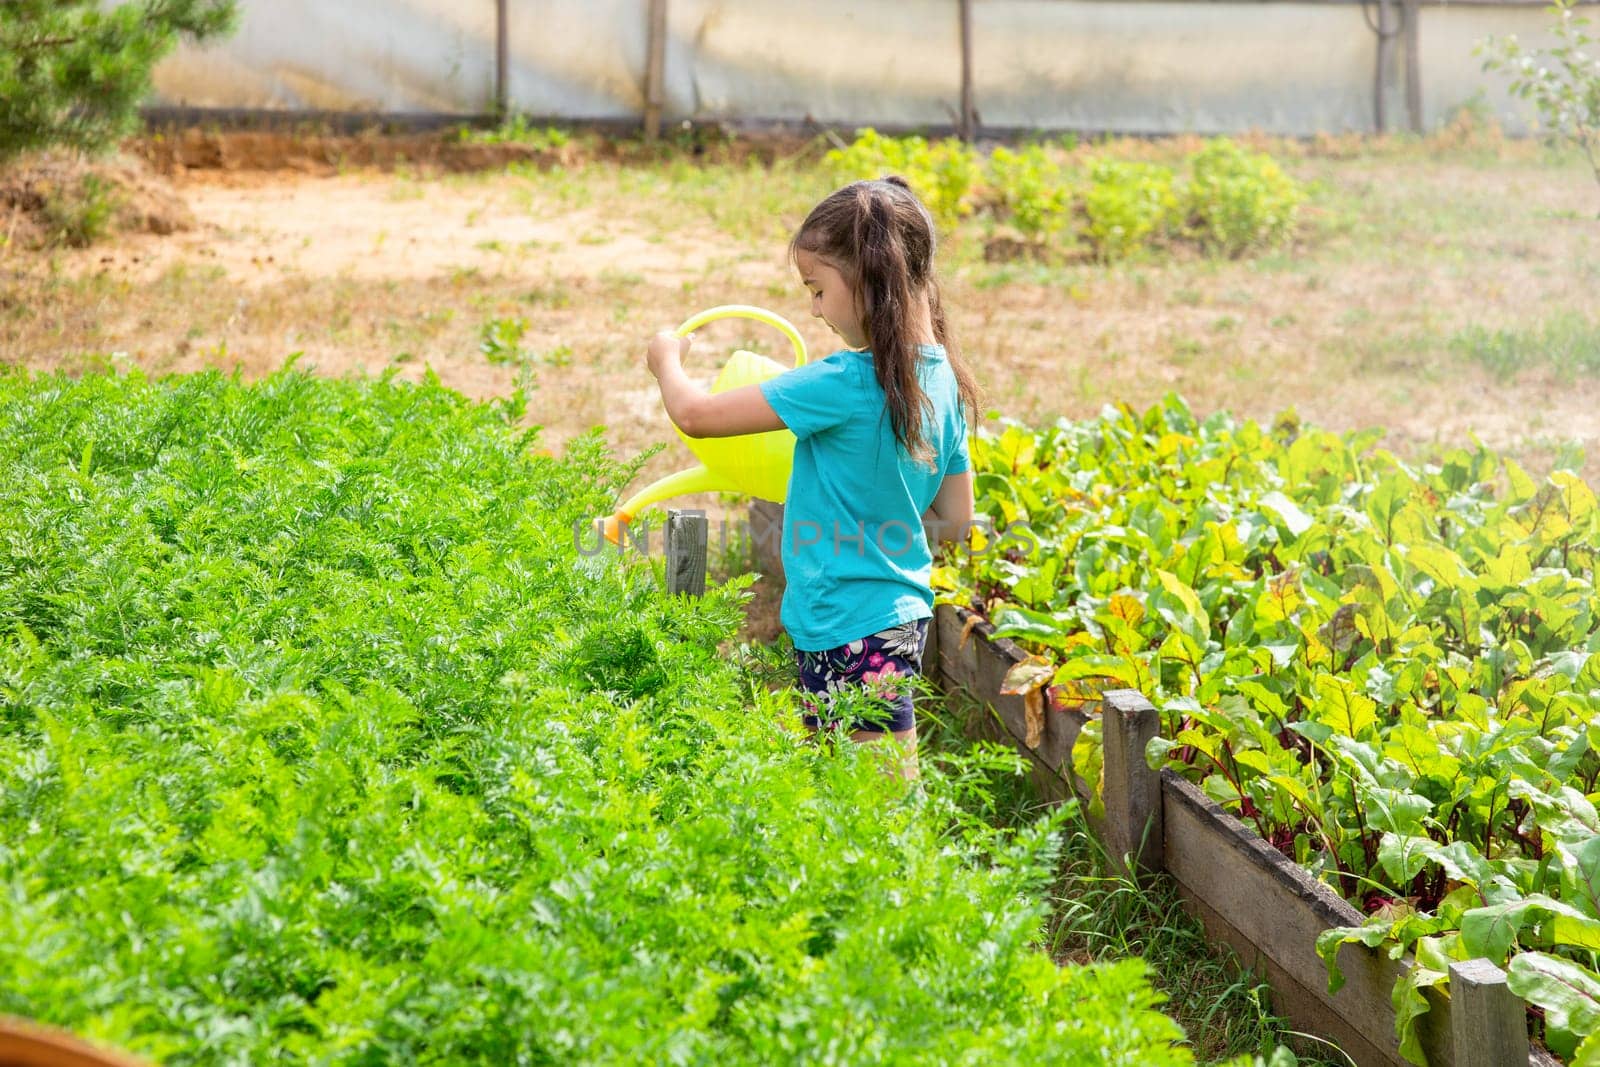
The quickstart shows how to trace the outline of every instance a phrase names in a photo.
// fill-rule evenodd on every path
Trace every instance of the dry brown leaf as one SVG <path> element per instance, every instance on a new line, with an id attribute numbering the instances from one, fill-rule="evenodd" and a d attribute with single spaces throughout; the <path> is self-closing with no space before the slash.
<path id="1" fill-rule="evenodd" d="M 1007 672 L 1001 683 L 1000 691 L 1001 695 L 1022 695 L 1041 689 L 1050 684 L 1057 670 L 1057 665 L 1045 657 L 1035 655 L 1031 655 L 1025 659 L 1014 664 Z"/>
<path id="2" fill-rule="evenodd" d="M 958 649 L 964 647 L 971 633 L 980 620 L 980 616 L 973 614 L 967 620 L 963 627 L 958 645 Z"/>
<path id="3" fill-rule="evenodd" d="M 1043 739 L 1045 701 L 1043 689 L 1035 688 L 1028 691 L 1024 696 L 1025 724 L 1025 744 L 1030 748 L 1038 749 Z"/>

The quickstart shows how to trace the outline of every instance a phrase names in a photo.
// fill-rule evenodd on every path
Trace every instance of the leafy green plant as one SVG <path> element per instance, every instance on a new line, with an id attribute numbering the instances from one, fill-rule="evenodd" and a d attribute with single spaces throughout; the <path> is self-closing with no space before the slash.
<path id="1" fill-rule="evenodd" d="M 44 189 L 40 216 L 48 242 L 73 247 L 86 247 L 103 237 L 109 230 L 119 206 L 119 197 L 115 187 L 94 173 L 85 173 L 80 176 L 68 176 Z"/>
<path id="2" fill-rule="evenodd" d="M 541 151 L 560 149 L 571 142 L 571 134 L 557 127 L 532 125 L 525 114 L 515 113 L 506 121 L 494 127 L 480 129 L 463 126 L 458 133 L 458 139 L 463 143 L 486 144 L 517 144 Z"/>
<path id="3" fill-rule="evenodd" d="M 485 322 L 480 329 L 479 349 L 490 363 L 498 365 L 526 362 L 528 358 L 521 345 L 528 327 L 528 321 L 521 317 L 496 317 Z"/>
<path id="4" fill-rule="evenodd" d="M 1093 701 L 1104 687 L 1129 686 L 1151 694 L 1165 720 L 1149 758 L 1178 771 L 1372 916 L 1369 926 L 1324 935 L 1330 967 L 1340 942 L 1354 939 L 1419 959 L 1396 995 L 1402 1047 L 1416 1057 L 1415 1017 L 1427 1009 L 1421 988 L 1444 980 L 1443 960 L 1485 956 L 1505 965 L 1526 949 L 1594 969 L 1600 912 L 1592 887 L 1595 789 L 1600 779 L 1600 617 L 1593 588 L 1600 515 L 1593 490 L 1569 470 L 1539 480 L 1485 449 L 1452 451 L 1423 468 L 1374 448 L 1375 436 L 1322 434 L 1286 417 L 1270 431 L 1220 415 L 1201 422 L 1172 397 L 1144 414 L 1116 408 L 1090 423 L 1031 430 L 1014 425 L 973 448 L 979 503 L 1001 534 L 960 567 L 935 572 L 945 595 L 990 613 L 1000 632 L 1053 657 L 1052 693 L 1058 705 Z M 1568 1006 L 1546 1015 L 1546 1039 L 1554 1045 L 1589 1040 L 1593 1017 Z M 1086 729 L 1073 758 L 1080 774 L 1098 780 L 1097 732 Z M 1555 987 L 1528 974 L 1527 986 L 1542 996 Z"/>
<path id="5" fill-rule="evenodd" d="M 874 179 L 893 173 L 904 177 L 928 207 L 942 228 L 950 228 L 973 210 L 971 196 L 981 175 L 980 161 L 975 151 L 957 139 L 946 138 L 931 143 L 919 136 L 885 137 L 872 128 L 863 128 L 849 146 L 832 149 L 824 156 L 823 163 L 838 181 Z"/>
<path id="6" fill-rule="evenodd" d="M 1183 198 L 1189 226 L 1204 247 L 1224 255 L 1236 257 L 1252 249 L 1280 244 L 1291 235 L 1298 208 L 1305 198 L 1304 190 L 1268 155 L 1249 151 L 1224 138 L 1215 139 L 1189 160 L 1191 175 Z"/>
<path id="7" fill-rule="evenodd" d="M 1554 21 L 1554 43 L 1547 48 L 1527 48 L 1513 35 L 1503 38 L 1489 38 L 1478 47 L 1485 70 L 1508 75 L 1512 95 L 1535 104 L 1545 136 L 1571 144 L 1584 154 L 1596 179 L 1600 183 L 1600 38 L 1590 31 L 1591 19 L 1579 15 L 1579 0 L 1552 0 L 1549 10 Z"/>
<path id="8" fill-rule="evenodd" d="M 230 31 L 235 21 L 235 0 L 172 0 L 104 4 L 91 0 L 7 0 L 0 28 L 0 116 L 0 163 L 32 149 L 55 146 L 97 150 L 130 130 L 137 119 L 137 106 L 148 92 L 151 69 L 181 37 L 205 40 Z"/>
<path id="9" fill-rule="evenodd" d="M 1038 144 L 1031 144 L 1014 152 L 1002 146 L 994 148 L 988 160 L 988 180 L 997 199 L 1000 211 L 1025 238 L 1048 243 L 1071 223 L 1070 211 L 1073 200 L 1072 183 L 1060 163 Z"/>
<path id="10" fill-rule="evenodd" d="M 823 162 L 837 182 L 899 174 L 905 176 L 946 230 L 981 210 L 1018 231 L 1022 250 L 1034 254 L 1050 247 L 1080 219 L 1094 255 L 1103 262 L 1121 260 L 1167 240 L 1191 240 L 1230 256 L 1283 242 L 1293 231 L 1298 206 L 1305 198 L 1304 190 L 1265 154 L 1250 153 L 1221 138 L 1189 159 L 1192 178 L 1181 184 L 1171 168 L 1156 164 L 1103 158 L 1092 164 L 1085 181 L 1065 160 L 1074 145 L 1027 144 L 1018 148 L 997 147 L 984 159 L 954 138 L 931 143 L 920 137 L 887 137 L 867 127 L 850 144 L 827 151 Z M 1017 244 L 1004 237 L 997 244 Z"/>
<path id="11" fill-rule="evenodd" d="M 1022 1062 L 1192 1064 L 1138 961 L 1060 968 L 1038 950 L 1061 815 L 997 827 L 972 810 L 969 783 L 996 770 L 994 755 L 942 756 L 913 793 L 854 746 L 818 747 L 801 741 L 792 700 L 718 654 L 740 622 L 746 578 L 714 587 L 698 601 L 664 596 L 656 561 L 584 554 L 582 533 L 633 474 L 591 436 L 570 442 L 565 460 L 538 453 L 513 404 L 473 405 L 436 382 L 325 381 L 288 369 L 253 384 L 215 374 L 166 379 L 0 375 L 0 883 L 0 1010 L 75 1029 L 165 1063 L 678 1061 L 731 1063 Z"/>
<path id="12" fill-rule="evenodd" d="M 1087 221 L 1085 232 L 1101 261 L 1113 261 L 1125 258 L 1148 244 L 1151 239 L 1161 234 L 1173 220 L 1177 206 L 1172 170 L 1158 164 L 1119 161 L 1106 159 L 1092 164 L 1083 197 L 1083 206 Z"/>

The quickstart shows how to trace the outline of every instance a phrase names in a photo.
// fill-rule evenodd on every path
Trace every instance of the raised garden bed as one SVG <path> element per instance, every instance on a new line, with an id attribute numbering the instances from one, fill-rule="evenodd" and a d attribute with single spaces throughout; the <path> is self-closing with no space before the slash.
<path id="1" fill-rule="evenodd" d="M 1327 972 L 1316 950 L 1316 936 L 1330 927 L 1361 925 L 1362 914 L 1175 773 L 1148 769 L 1143 753 L 1159 722 L 1155 709 L 1135 691 L 1108 692 L 1104 704 L 1114 715 L 1104 735 L 1103 813 L 1090 820 L 1112 853 L 1147 873 L 1164 872 L 1175 881 L 1187 908 L 1216 940 L 1227 943 L 1249 967 L 1266 977 L 1274 989 L 1275 1006 L 1303 1031 L 1334 1041 L 1361 1066 L 1405 1064 L 1396 1035 L 1391 993 L 1404 962 L 1351 943 L 1340 949 L 1339 962 L 1347 981 L 1337 992 L 1328 992 Z M 960 607 L 939 605 L 924 663 L 932 682 L 946 690 L 964 689 L 994 712 L 989 726 L 978 726 L 978 733 L 1010 741 L 1033 762 L 1035 782 L 1052 801 L 1094 800 L 1091 788 L 1072 768 L 1071 750 L 1081 730 L 1101 717 L 1080 708 L 1051 709 L 1041 693 L 1029 698 L 1001 693 L 1007 672 L 1028 657 L 1012 641 L 995 636 L 991 624 Z M 1503 1067 L 1510 1062 L 1552 1066 L 1560 1061 L 1528 1047 L 1523 1004 L 1505 988 L 1503 972 L 1482 960 L 1453 968 L 1449 997 L 1430 993 L 1430 1011 L 1419 1020 L 1419 1036 L 1429 1063 L 1438 1067 Z M 1452 1010 L 1452 1001 L 1474 1005 L 1467 1011 Z"/>

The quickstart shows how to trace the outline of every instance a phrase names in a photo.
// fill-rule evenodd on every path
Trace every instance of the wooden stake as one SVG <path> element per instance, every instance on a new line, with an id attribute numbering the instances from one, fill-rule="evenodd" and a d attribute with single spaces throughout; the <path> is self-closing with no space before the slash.
<path id="1" fill-rule="evenodd" d="M 1449 970 L 1450 1015 L 1455 1067 L 1490 1067 L 1529 1063 L 1530 1045 L 1527 1030 L 1526 1005 L 1509 989 L 1506 973 L 1487 958 L 1451 963 Z"/>
<path id="2" fill-rule="evenodd" d="M 1159 732 L 1159 713 L 1137 690 L 1109 690 L 1102 695 L 1102 735 L 1104 754 L 1104 804 L 1106 812 L 1105 842 L 1113 858 L 1130 873 L 1142 870 L 1152 872 L 1163 869 L 1164 836 L 1160 774 L 1146 764 L 1145 751 L 1149 741 Z"/>
<path id="3" fill-rule="evenodd" d="M 1377 0 L 1377 53 L 1374 84 L 1375 127 L 1378 134 L 1387 133 L 1389 127 L 1386 89 L 1393 55 L 1393 40 L 1397 31 L 1391 29 L 1390 9 L 1395 0 Z"/>
<path id="4" fill-rule="evenodd" d="M 963 142 L 971 143 L 976 135 L 976 115 L 973 97 L 972 72 L 973 65 L 971 0 L 960 0 L 959 6 L 960 24 L 961 68 L 960 135 Z"/>
<path id="5" fill-rule="evenodd" d="M 507 120 L 509 105 L 508 80 L 509 55 L 508 34 L 508 0 L 496 0 L 496 61 L 495 104 L 496 120 L 502 124 Z"/>
<path id="6" fill-rule="evenodd" d="M 705 590 L 707 557 L 708 519 L 702 510 L 669 510 L 665 533 L 667 589 L 670 594 L 683 594 L 694 597 L 702 596 Z"/>
<path id="7" fill-rule="evenodd" d="M 644 132 L 647 140 L 656 140 L 660 134 L 664 89 L 664 55 L 667 19 L 667 0 L 648 0 L 648 29 L 645 80 L 645 103 Z"/>
<path id="8" fill-rule="evenodd" d="M 1405 67 L 1405 93 L 1408 116 L 1411 132 L 1421 135 L 1424 131 L 1422 81 L 1420 65 L 1420 0 L 1403 0 Z"/>

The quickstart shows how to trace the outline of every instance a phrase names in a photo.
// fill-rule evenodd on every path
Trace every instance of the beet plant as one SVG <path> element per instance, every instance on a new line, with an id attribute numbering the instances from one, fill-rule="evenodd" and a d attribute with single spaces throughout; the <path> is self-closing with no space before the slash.
<path id="1" fill-rule="evenodd" d="M 1443 984 L 1450 960 L 1486 957 L 1508 968 L 1512 989 L 1544 1010 L 1544 1038 L 1557 1049 L 1600 1057 L 1600 721 L 1600 621 L 1595 586 L 1600 507 L 1591 486 L 1561 468 L 1539 479 L 1484 447 L 1446 450 L 1433 463 L 1409 463 L 1377 447 L 1377 433 L 1336 436 L 1284 418 L 1270 429 L 1220 414 L 1201 421 L 1172 396 L 1144 412 L 1109 407 L 1099 419 L 1032 430 L 1015 424 L 973 448 L 979 505 L 1001 533 L 963 565 L 935 572 L 948 597 L 993 615 L 999 633 L 1026 642 L 1041 658 L 1027 667 L 1061 704 L 1091 704 L 1105 688 L 1137 687 L 1163 711 L 1163 730 L 1146 755 L 1179 772 L 1370 915 L 1367 926 L 1327 932 L 1319 944 L 1332 970 L 1340 943 L 1356 940 L 1419 960 L 1395 994 L 1403 1051 L 1419 1057 L 1414 1019 L 1428 1008 L 1422 988 Z M 1089 723 L 1073 757 L 1091 783 L 1099 778 L 1098 722 Z"/>

